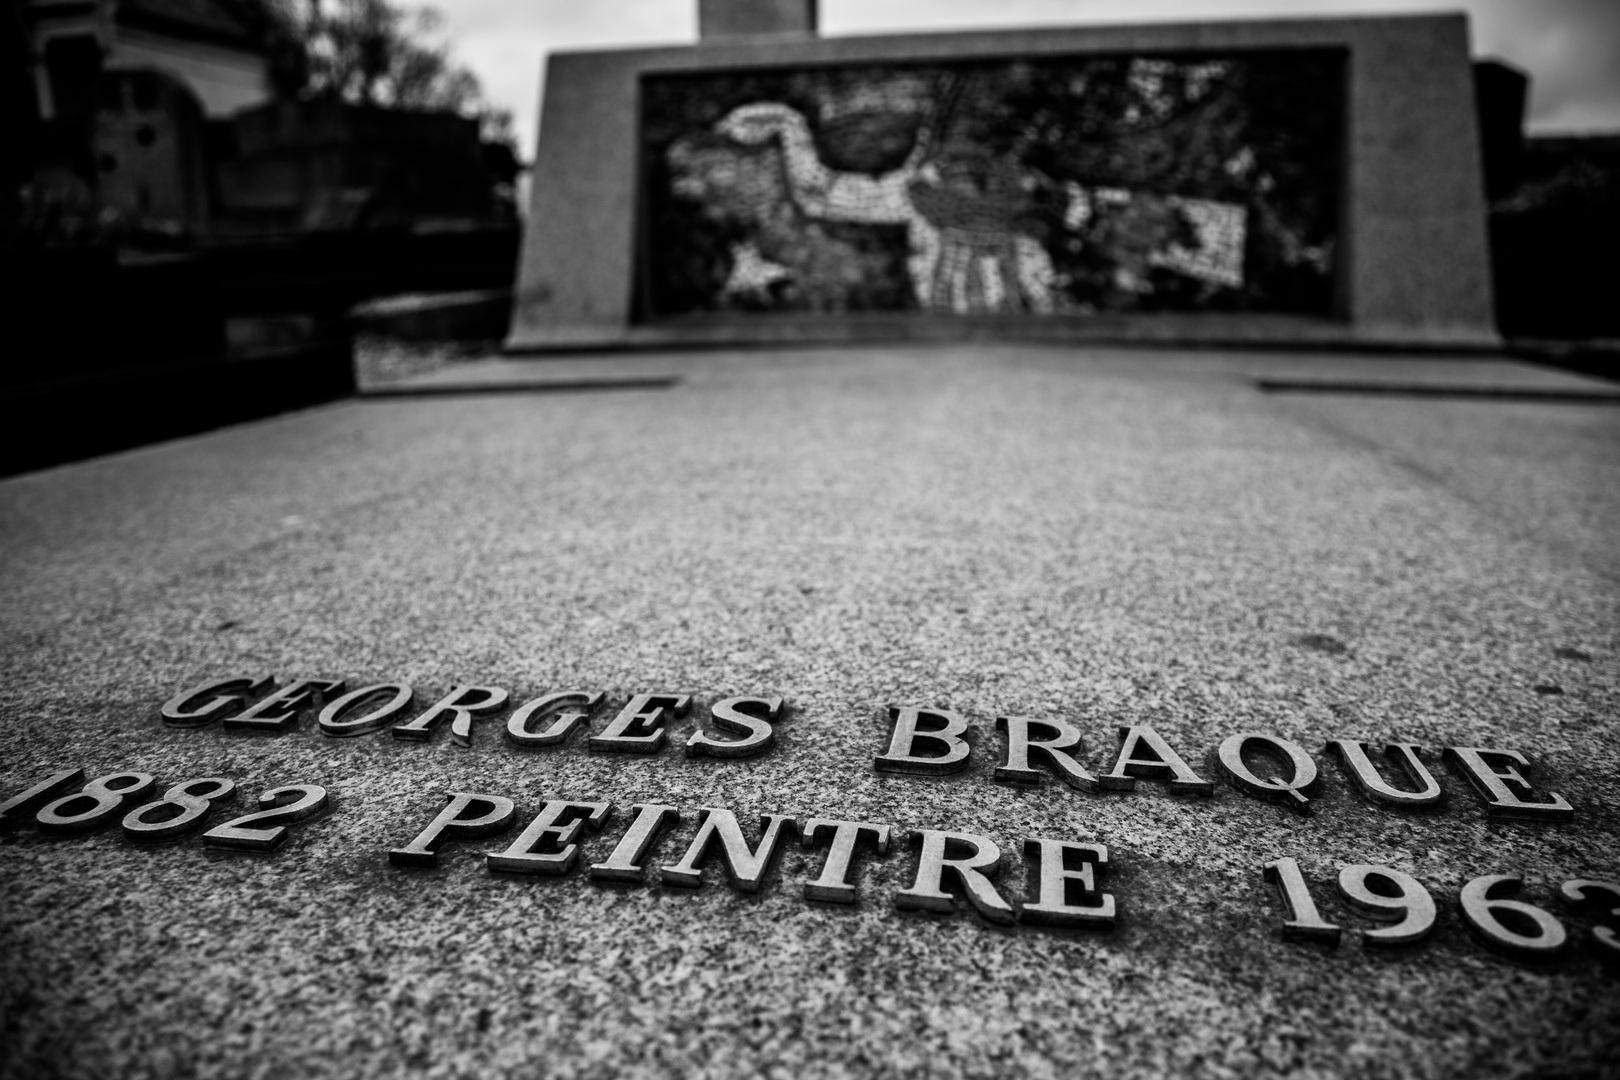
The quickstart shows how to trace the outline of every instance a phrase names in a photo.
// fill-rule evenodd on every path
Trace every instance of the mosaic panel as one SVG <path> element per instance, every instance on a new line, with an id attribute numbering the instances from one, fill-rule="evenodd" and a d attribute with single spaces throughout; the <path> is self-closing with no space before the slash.
<path id="1" fill-rule="evenodd" d="M 1326 314 L 1331 310 L 1340 185 L 1344 71 L 1342 54 L 1329 49 L 1209 57 L 1096 57 L 648 77 L 643 83 L 644 240 L 640 281 L 642 311 L 652 318 L 696 313 L 914 311 L 950 314 L 1090 314 L 1103 312 L 1232 311 Z"/>

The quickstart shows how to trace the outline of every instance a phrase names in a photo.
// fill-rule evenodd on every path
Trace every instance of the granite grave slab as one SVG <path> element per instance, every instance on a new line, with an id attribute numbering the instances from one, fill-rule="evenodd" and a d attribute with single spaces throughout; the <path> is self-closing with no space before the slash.
<path id="1" fill-rule="evenodd" d="M 1599 383 L 1502 362 L 963 346 L 957 348 L 683 353 L 559 365 L 523 393 L 500 362 L 456 392 L 352 401 L 0 482 L 3 801 L 46 787 L 7 812 L 0 848 L 0 1076 L 1188 1075 L 1613 1076 L 1620 1029 L 1612 972 L 1617 842 L 1616 476 L 1620 413 Z M 1393 381 L 1501 390 L 1490 398 L 1265 392 L 1261 379 Z M 556 394 L 547 384 L 607 370 L 644 385 Z"/>

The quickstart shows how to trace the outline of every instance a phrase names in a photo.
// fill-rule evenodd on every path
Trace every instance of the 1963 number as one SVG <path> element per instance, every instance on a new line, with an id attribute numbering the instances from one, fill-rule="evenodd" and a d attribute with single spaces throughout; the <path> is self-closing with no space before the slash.
<path id="1" fill-rule="evenodd" d="M 1518 960 L 1550 960 L 1564 951 L 1569 936 L 1560 919 L 1539 906 L 1513 897 L 1523 884 L 1517 876 L 1489 873 L 1470 880 L 1459 891 L 1456 911 L 1472 936 L 1489 950 Z M 1396 948 L 1417 945 L 1434 931 L 1439 911 L 1430 890 L 1410 875 L 1389 867 L 1359 864 L 1343 867 L 1337 880 L 1339 896 L 1355 911 L 1385 925 L 1361 930 L 1362 941 L 1368 948 Z M 1281 933 L 1285 940 L 1314 942 L 1337 946 L 1342 929 L 1323 918 L 1295 858 L 1282 858 L 1265 865 L 1265 878 L 1276 886 L 1287 913 Z M 1581 879 L 1564 882 L 1560 895 L 1571 910 L 1599 910 L 1611 921 L 1620 922 L 1620 884 Z M 1600 924 L 1591 928 L 1590 943 L 1598 958 L 1608 964 L 1620 963 L 1620 937 L 1613 926 Z"/>

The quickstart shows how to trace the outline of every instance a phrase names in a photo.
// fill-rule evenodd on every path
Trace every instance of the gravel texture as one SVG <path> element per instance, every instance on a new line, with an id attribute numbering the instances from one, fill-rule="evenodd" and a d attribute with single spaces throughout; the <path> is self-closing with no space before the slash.
<path id="1" fill-rule="evenodd" d="M 114 827 L 84 837 L 48 838 L 28 824 L 0 836 L 0 1076 L 167 1077 L 772 1075 L 1596 1077 L 1620 1075 L 1620 996 L 1588 945 L 1593 918 L 1558 906 L 1558 884 L 1575 876 L 1620 881 L 1620 550 L 1620 407 L 1258 393 L 1258 375 L 1452 380 L 1459 385 L 1583 385 L 1569 377 L 1504 363 L 968 346 L 649 355 L 613 360 L 525 361 L 535 373 L 677 373 L 674 388 L 353 401 L 0 482 L 0 799 L 59 769 L 235 778 L 243 792 L 221 821 L 279 783 L 324 784 L 336 807 L 268 857 L 211 853 L 196 839 L 139 849 Z M 424 705 L 460 682 L 505 687 L 517 702 L 548 690 L 604 690 L 614 707 L 640 691 L 785 696 L 775 749 L 756 760 L 685 759 L 678 748 L 707 710 L 671 724 L 671 746 L 651 757 L 506 746 L 500 720 L 477 721 L 471 746 L 321 736 L 310 714 L 281 737 L 164 728 L 156 709 L 179 688 L 236 672 L 413 683 Z M 609 800 L 619 811 L 583 847 L 585 863 L 604 859 L 639 802 L 683 808 L 647 862 L 677 862 L 703 805 L 734 809 L 751 840 L 762 812 L 895 825 L 888 857 L 861 856 L 861 903 L 849 910 L 803 900 L 822 856 L 787 844 L 757 897 L 732 891 L 712 859 L 700 890 L 497 875 L 480 858 L 516 836 L 446 843 L 437 870 L 396 869 L 386 857 L 426 825 L 451 790 L 507 795 L 525 823 L 547 798 Z M 1082 730 L 1092 771 L 1110 767 L 1118 724 L 1151 724 L 1208 780 L 1214 746 L 1238 730 L 1283 735 L 1313 752 L 1324 778 L 1311 816 L 1299 816 L 1218 782 L 1212 799 L 1180 798 L 1150 779 L 1128 794 L 994 784 L 999 714 L 1065 718 Z M 948 916 L 896 909 L 917 861 L 907 831 L 930 828 L 985 834 L 1003 849 L 1002 894 L 1029 896 L 1023 836 L 1106 843 L 1120 923 L 1114 932 L 993 928 L 961 904 Z M 1525 898 L 1559 914 L 1573 940 L 1564 958 L 1540 968 L 1494 955 L 1471 939 L 1455 909 L 1460 886 L 1482 873 L 1522 874 Z M 1385 864 L 1417 876 L 1441 907 L 1434 937 L 1409 951 L 1370 951 L 1333 881 L 1351 863 Z M 1439 811 L 1413 814 L 1365 804 L 1321 745 L 1331 737 L 1419 742 L 1449 795 Z M 1572 824 L 1497 822 L 1438 756 L 1443 745 L 1512 747 L 1531 756 L 1534 785 L 1575 805 Z M 949 707 L 973 724 L 969 769 L 941 779 L 875 773 L 891 703 Z M 1347 928 L 1338 950 L 1281 941 L 1282 908 L 1260 869 L 1282 855 L 1298 858 L 1325 917 Z M 523 363 L 456 366 L 458 373 L 507 383 Z"/>

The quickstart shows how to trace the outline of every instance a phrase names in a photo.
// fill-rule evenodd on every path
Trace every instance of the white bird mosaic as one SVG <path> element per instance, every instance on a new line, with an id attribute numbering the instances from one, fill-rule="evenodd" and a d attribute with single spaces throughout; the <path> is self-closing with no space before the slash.
<path id="1" fill-rule="evenodd" d="M 763 101 L 734 109 L 716 125 L 716 130 L 744 145 L 761 145 L 775 140 L 781 149 L 788 196 L 803 214 L 815 220 L 905 226 L 910 250 L 906 263 L 918 307 L 961 314 L 1025 310 L 1042 313 L 1052 311 L 1054 274 L 1051 259 L 1038 240 L 1011 227 L 1031 185 L 1014 164 L 984 159 L 929 157 L 929 139 L 920 135 L 909 158 L 897 169 L 878 175 L 833 170 L 822 162 L 805 116 L 787 105 Z"/>

